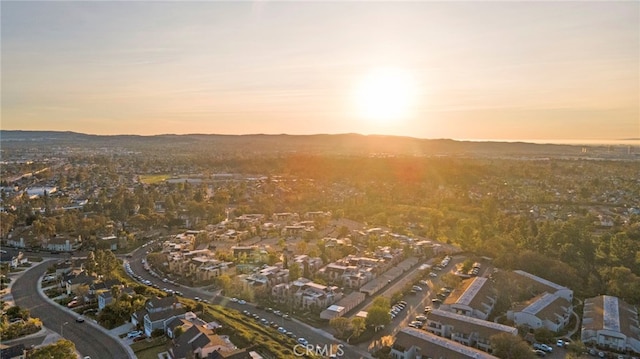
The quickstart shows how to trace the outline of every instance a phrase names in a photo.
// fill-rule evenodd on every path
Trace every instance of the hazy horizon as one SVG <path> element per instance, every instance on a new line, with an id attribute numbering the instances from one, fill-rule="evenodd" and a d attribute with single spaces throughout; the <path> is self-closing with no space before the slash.
<path id="1" fill-rule="evenodd" d="M 296 135 L 358 133 L 433 138 L 510 141 L 612 141 L 640 137 L 640 2 L 596 2 L 224 2 L 3 2 L 1 15 L 2 87 L 2 129 L 71 131 L 104 135 L 119 134 L 147 135 L 200 133 L 233 134 L 259 133 Z"/>
<path id="2" fill-rule="evenodd" d="M 569 145 L 591 145 L 640 146 L 640 138 L 602 139 L 476 139 L 454 138 L 429 138 L 400 135 L 370 134 L 354 133 L 317 133 L 301 134 L 275 133 L 271 134 L 267 133 L 226 134 L 216 133 L 185 133 L 181 134 L 173 133 L 167 133 L 148 135 L 133 134 L 129 133 L 111 134 L 106 135 L 102 134 L 91 133 L 72 131 L 44 130 L 9 130 L 1 129 L 0 131 L 49 132 L 69 132 L 82 135 L 99 136 L 138 136 L 142 137 L 165 136 L 257 136 L 311 136 L 334 135 L 383 136 L 400 137 L 411 138 L 421 140 L 447 140 L 465 142 L 491 142 L 514 143 L 550 144 Z M 0 142 L 2 141 L 2 137 L 0 137 Z"/>

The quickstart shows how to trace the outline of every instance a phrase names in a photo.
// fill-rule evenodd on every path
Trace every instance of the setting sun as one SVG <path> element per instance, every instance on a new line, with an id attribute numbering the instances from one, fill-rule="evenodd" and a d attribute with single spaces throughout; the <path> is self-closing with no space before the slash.
<path id="1" fill-rule="evenodd" d="M 404 119 L 410 115 L 411 109 L 416 96 L 416 87 L 412 77 L 408 72 L 395 68 L 386 68 L 382 69 L 377 69 L 367 74 L 357 87 L 355 93 L 355 99 L 358 115 L 368 120 L 382 124 L 389 123 Z"/>

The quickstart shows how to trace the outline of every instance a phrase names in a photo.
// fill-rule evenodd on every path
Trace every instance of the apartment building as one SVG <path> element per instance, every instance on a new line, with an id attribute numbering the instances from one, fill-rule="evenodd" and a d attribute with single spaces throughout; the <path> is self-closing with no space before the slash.
<path id="1" fill-rule="evenodd" d="M 290 283 L 283 283 L 273 286 L 271 292 L 273 297 L 282 302 L 290 300 L 298 308 L 306 310 L 326 308 L 342 298 L 343 294 L 337 286 L 327 286 L 316 283 L 306 278 L 300 278 Z"/>
<path id="2" fill-rule="evenodd" d="M 519 332 L 516 328 L 492 322 L 441 310 L 437 309 L 430 312 L 424 329 L 429 332 L 467 346 L 476 348 L 484 351 L 489 352 L 491 348 L 490 338 L 494 335 L 505 333 L 516 336 Z"/>
<path id="3" fill-rule="evenodd" d="M 420 359 L 435 358 L 458 359 L 496 359 L 496 357 L 485 352 L 456 342 L 419 329 L 409 328 L 402 328 L 396 335 L 390 354 L 392 359 Z"/>
<path id="4" fill-rule="evenodd" d="M 633 351 L 640 354 L 640 329 L 638 311 L 636 307 L 632 306 L 618 298 L 612 296 L 602 295 L 592 298 L 586 299 L 584 303 L 581 337 L 582 342 L 588 345 L 597 345 L 609 349 L 620 351 Z"/>
<path id="5" fill-rule="evenodd" d="M 554 332 L 557 332 L 564 328 L 569 322 L 573 308 L 571 302 L 555 293 L 549 293 L 545 292 L 537 296 L 526 302 L 517 305 L 512 309 L 507 312 L 507 318 L 514 321 L 515 325 L 525 325 L 531 328 L 536 329 L 543 327 Z"/>
<path id="6" fill-rule="evenodd" d="M 477 277 L 464 280 L 460 286 L 454 290 L 441 306 L 440 309 L 467 316 L 485 320 L 487 319 L 494 307 L 497 299 L 497 295 L 489 280 L 483 277 Z"/>

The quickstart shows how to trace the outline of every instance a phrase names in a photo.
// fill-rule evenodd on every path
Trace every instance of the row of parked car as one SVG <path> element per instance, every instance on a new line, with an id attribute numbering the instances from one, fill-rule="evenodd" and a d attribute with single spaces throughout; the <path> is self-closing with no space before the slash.
<path id="1" fill-rule="evenodd" d="M 262 318 L 257 314 L 252 313 L 247 310 L 241 312 L 248 317 L 251 317 L 256 320 L 262 324 L 266 326 L 270 326 L 275 329 L 280 333 L 290 338 L 296 339 L 297 337 L 298 342 L 302 344 L 301 340 L 306 342 L 305 338 L 298 338 L 293 332 L 289 331 L 274 321 L 270 321 L 265 318 Z"/>
<path id="2" fill-rule="evenodd" d="M 391 319 L 393 319 L 402 311 L 406 308 L 407 304 L 407 302 L 403 300 L 402 300 L 392 306 L 389 312 Z"/>

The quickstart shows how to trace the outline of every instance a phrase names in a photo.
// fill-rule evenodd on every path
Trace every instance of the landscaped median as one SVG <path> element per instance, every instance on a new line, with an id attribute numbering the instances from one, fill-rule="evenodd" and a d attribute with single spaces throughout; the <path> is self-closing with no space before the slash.
<path id="1" fill-rule="evenodd" d="M 215 321 L 221 324 L 224 329 L 222 334 L 229 335 L 232 342 L 239 347 L 246 347 L 258 344 L 256 350 L 267 357 L 280 358 L 293 357 L 293 348 L 296 346 L 297 342 L 283 334 L 279 333 L 274 329 L 260 324 L 248 318 L 236 310 L 230 309 L 217 305 L 208 305 L 201 317 L 206 321 Z"/>

